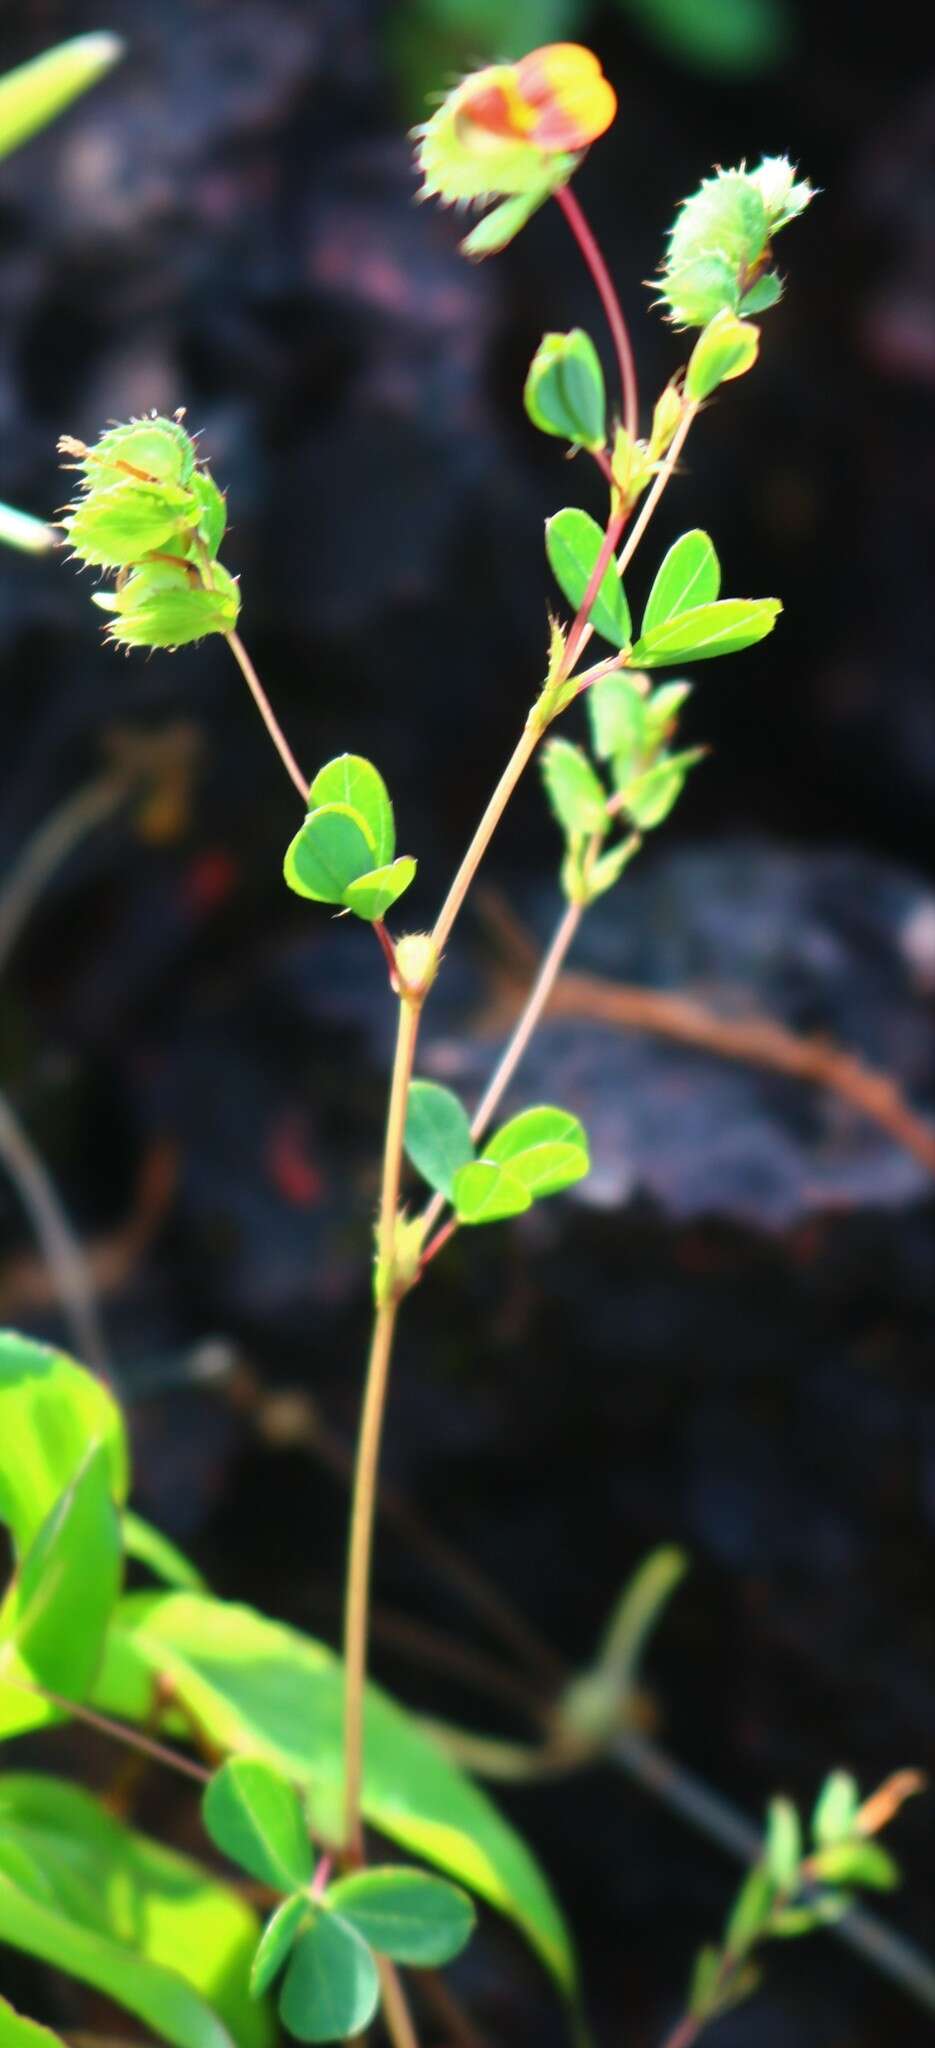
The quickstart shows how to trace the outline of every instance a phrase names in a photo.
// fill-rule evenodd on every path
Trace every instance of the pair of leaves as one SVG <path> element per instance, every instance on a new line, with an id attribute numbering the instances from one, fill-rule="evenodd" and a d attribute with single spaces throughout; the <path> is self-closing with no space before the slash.
<path id="1" fill-rule="evenodd" d="M 546 333 L 530 366 L 524 389 L 524 404 L 530 420 L 542 431 L 591 450 L 603 449 L 606 439 L 606 400 L 603 373 L 594 343 L 582 329 L 574 329 L 566 333 Z"/>
<path id="2" fill-rule="evenodd" d="M 308 816 L 286 852 L 284 870 L 287 886 L 308 899 L 342 906 L 365 921 L 377 922 L 412 883 L 416 872 L 416 860 L 406 856 L 395 859 L 395 826 L 393 809 L 385 783 L 376 768 L 362 757 L 345 754 L 323 766 L 310 786 Z"/>
<path id="3" fill-rule="evenodd" d="M 218 1753 L 259 1757 L 304 1790 L 316 1834 L 341 1837 L 344 1775 L 344 1679 L 342 1663 L 322 1645 L 251 1610 L 190 1593 L 150 1593 L 124 1597 L 111 1624 L 105 1661 L 93 1699 L 104 1710 L 143 1724 L 151 1721 L 154 1678 L 161 1674 L 169 1681 L 176 1706 L 166 1706 L 160 1721 L 164 1731 L 184 1738 L 193 1723 Z M 576 1971 L 567 1929 L 543 1875 L 527 1848 L 490 1802 L 381 1689 L 367 1685 L 363 1801 L 364 1816 L 381 1833 L 467 1886 L 517 1923 L 567 1996 L 574 1996 Z"/>
<path id="4" fill-rule="evenodd" d="M 302 2041 L 325 2042 L 352 2036 L 370 2023 L 379 2002 L 379 1975 L 373 1951 L 405 1964 L 436 1968 L 451 1960 L 469 1939 L 476 1916 L 466 1894 L 444 1881 L 413 1869 L 375 1868 L 336 1880 L 317 1897 L 310 1894 L 313 1858 L 304 1812 L 294 1787 L 274 1768 L 256 1757 L 230 1759 L 209 1783 L 203 1802 L 204 1823 L 216 1845 L 260 1882 L 290 1893 L 269 1920 L 252 1965 L 251 1989 L 257 1997 L 285 1970 L 278 2006 L 286 2027 Z"/>
<path id="5" fill-rule="evenodd" d="M 181 2048 L 270 2048 L 273 2033 L 268 2006 L 251 2002 L 248 1989 L 250 1963 L 260 1926 L 249 1906 L 195 1863 L 119 1823 L 82 1789 L 52 1778 L 12 1774 L 0 1779 L 0 1939 L 92 1986 L 141 2019 L 146 2031 Z"/>
<path id="6" fill-rule="evenodd" d="M 681 537 L 667 553 L 652 586 L 637 640 L 633 642 L 630 610 L 614 558 L 609 563 L 587 616 L 596 630 L 622 652 L 633 669 L 647 669 L 737 652 L 759 641 L 772 630 L 782 605 L 776 599 L 717 601 L 720 584 L 720 566 L 708 534 L 695 529 Z M 564 595 L 576 611 L 581 608 L 606 538 L 595 520 L 579 509 L 566 508 L 546 523 L 546 545 L 549 562 Z"/>
<path id="7" fill-rule="evenodd" d="M 450 1201 L 460 1222 L 467 1224 L 491 1223 L 527 1210 L 535 1200 L 557 1193 L 585 1176 L 589 1169 L 587 1137 L 579 1120 L 567 1112 L 546 1106 L 529 1109 L 505 1123 L 477 1154 L 464 1108 L 453 1092 L 431 1081 L 415 1080 L 410 1087 L 405 1144 L 408 1157 L 430 1186 Z"/>

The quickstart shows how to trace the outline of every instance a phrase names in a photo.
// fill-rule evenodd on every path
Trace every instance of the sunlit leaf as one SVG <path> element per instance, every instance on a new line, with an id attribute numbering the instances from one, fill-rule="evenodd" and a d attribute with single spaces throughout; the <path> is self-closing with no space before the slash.
<path id="1" fill-rule="evenodd" d="M 451 1090 L 431 1081 L 416 1079 L 411 1083 L 408 1100 L 405 1139 L 406 1153 L 416 1169 L 433 1189 L 451 1198 L 455 1173 L 475 1156 L 468 1117 L 459 1099 Z"/>
<path id="2" fill-rule="evenodd" d="M 492 1161 L 481 1159 L 462 1167 L 454 1179 L 452 1201 L 460 1222 L 470 1225 L 500 1221 L 524 1212 L 532 1205 L 533 1196 L 520 1179 Z"/>
<path id="3" fill-rule="evenodd" d="M 0 1522 L 8 1524 L 17 1553 L 23 1555 L 52 1507 L 72 1483 L 94 1445 L 100 1441 L 106 1448 L 112 1493 L 118 1502 L 125 1501 L 128 1482 L 128 1451 L 124 1424 L 119 1408 L 102 1383 L 64 1354 L 9 1331 L 0 1333 Z"/>
<path id="4" fill-rule="evenodd" d="M 212 1776 L 202 1799 L 202 1815 L 208 1834 L 222 1852 L 260 1882 L 280 1891 L 299 1890 L 311 1881 L 314 1861 L 303 1809 L 294 1788 L 273 1766 L 259 1758 L 232 1757 Z"/>
<path id="5" fill-rule="evenodd" d="M 529 419 L 542 431 L 590 449 L 602 449 L 606 438 L 606 403 L 603 373 L 594 343 L 582 329 L 574 329 L 567 333 L 546 333 L 531 364 L 524 390 L 524 402 Z"/>
<path id="6" fill-rule="evenodd" d="M 126 1556 L 143 1565 L 160 1582 L 177 1590 L 202 1591 L 207 1590 L 204 1578 L 197 1568 L 172 1541 L 150 1523 L 127 1508 L 122 1515 L 123 1548 Z"/>
<path id="7" fill-rule="evenodd" d="M 604 543 L 604 533 L 591 516 L 578 508 L 565 508 L 546 521 L 546 551 L 552 571 L 570 606 L 576 614 L 585 596 Z M 617 572 L 615 560 L 612 555 L 589 613 L 594 628 L 619 649 L 628 648 L 631 637 L 631 620 L 622 582 Z"/>
<path id="8" fill-rule="evenodd" d="M 125 46 L 118 36 L 101 30 L 72 38 L 0 76 L 0 160 L 52 122 L 70 103 L 98 81 L 121 57 Z"/>
<path id="9" fill-rule="evenodd" d="M 121 1577 L 120 1523 L 110 1490 L 110 1471 L 105 1449 L 100 1445 L 90 1451 L 71 1485 L 49 1512 L 19 1566 L 0 1609 L 0 1735 L 7 1736 L 61 1718 L 55 1704 L 19 1688 L 23 1685 L 46 1688 L 79 1701 L 84 1697 L 100 1662 L 106 1627 L 119 1592 Z"/>
<path id="10" fill-rule="evenodd" d="M 344 892 L 343 905 L 363 920 L 370 922 L 380 920 L 409 887 L 415 877 L 417 866 L 415 859 L 409 856 L 400 856 L 390 864 L 367 872 L 349 883 Z"/>
<path id="11" fill-rule="evenodd" d="M 0 2048 L 64 2048 L 61 2038 L 43 2025 L 21 2015 L 0 1996 Z"/>
<path id="12" fill-rule="evenodd" d="M 421 1871 L 404 1868 L 379 1867 L 340 1878 L 326 1891 L 326 1903 L 334 1908 L 372 1948 L 398 1962 L 416 1967 L 439 1968 L 453 1959 L 469 1941 L 477 1919 L 473 1907 L 465 1892 Z"/>
<path id="13" fill-rule="evenodd" d="M 349 884 L 374 868 L 375 840 L 363 816 L 344 804 L 330 803 L 311 812 L 287 849 L 284 864 L 284 876 L 289 887 L 303 897 L 326 903 L 341 904 Z"/>
<path id="14" fill-rule="evenodd" d="M 307 1892 L 303 1891 L 284 1900 L 267 1922 L 253 1960 L 250 1975 L 250 1995 L 257 1998 L 264 1993 L 284 1966 L 299 1931 L 313 1917 Z"/>
<path id="15" fill-rule="evenodd" d="M 650 668 L 685 661 L 697 661 L 739 651 L 765 638 L 773 629 L 782 607 L 778 599 L 753 600 L 729 599 L 681 612 L 640 637 L 633 647 L 631 658 L 634 667 Z"/>
<path id="16" fill-rule="evenodd" d="M 720 586 L 720 565 L 710 537 L 699 528 L 682 535 L 668 551 L 655 578 L 643 617 L 640 633 L 641 642 L 656 628 L 685 611 L 713 603 L 717 599 Z"/>
<path id="17" fill-rule="evenodd" d="M 584 751 L 579 747 L 562 739 L 551 739 L 542 750 L 541 771 L 552 809 L 566 834 L 588 834 L 607 832 L 607 793 Z"/>
<path id="18" fill-rule="evenodd" d="M 309 791 L 309 810 L 336 804 L 351 809 L 363 819 L 373 846 L 373 867 L 383 867 L 392 862 L 395 851 L 395 830 L 393 808 L 385 782 L 377 769 L 366 758 L 346 753 L 324 765 L 315 776 Z"/>

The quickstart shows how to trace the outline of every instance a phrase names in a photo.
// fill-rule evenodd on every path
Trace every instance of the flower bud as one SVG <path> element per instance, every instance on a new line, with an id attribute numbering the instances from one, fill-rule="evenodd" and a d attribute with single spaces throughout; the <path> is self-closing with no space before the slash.
<path id="1" fill-rule="evenodd" d="M 793 168 L 783 159 L 765 159 L 756 171 L 719 169 L 681 206 L 668 239 L 661 296 L 673 324 L 683 327 L 704 327 L 724 308 L 741 315 L 765 310 L 781 296 L 781 280 L 770 267 L 772 236 L 805 208 L 815 194 L 806 181 L 795 184 Z"/>

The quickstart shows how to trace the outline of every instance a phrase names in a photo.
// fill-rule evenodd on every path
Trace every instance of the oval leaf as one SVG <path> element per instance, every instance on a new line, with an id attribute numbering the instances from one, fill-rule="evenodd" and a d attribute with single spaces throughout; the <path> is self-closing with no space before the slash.
<path id="1" fill-rule="evenodd" d="M 378 770 L 365 758 L 346 753 L 325 764 L 315 777 L 309 791 L 309 810 L 333 804 L 349 807 L 363 819 L 373 841 L 374 866 L 383 867 L 392 862 L 395 851 L 395 831 L 393 807 L 384 781 Z"/>
<path id="2" fill-rule="evenodd" d="M 694 347 L 687 369 L 685 383 L 685 397 L 693 403 L 701 402 L 723 383 L 745 374 L 756 363 L 759 347 L 759 329 L 754 325 L 739 320 L 731 309 L 724 307 L 705 328 Z"/>
<path id="3" fill-rule="evenodd" d="M 641 640 L 655 628 L 683 612 L 713 603 L 718 597 L 720 586 L 720 565 L 710 537 L 703 530 L 695 529 L 683 535 L 668 551 L 655 578 L 645 610 L 641 628 Z"/>
<path id="4" fill-rule="evenodd" d="M 46 1688 L 81 1702 L 93 1680 L 101 1658 L 106 1629 L 121 1586 L 121 1547 L 119 1519 L 110 1494 L 110 1475 L 106 1453 L 101 1445 L 92 1451 L 73 1482 L 41 1526 L 0 1608 L 0 1736 L 6 1737 L 61 1718 L 61 1711 L 50 1701 L 20 1689 L 22 1685 Z"/>
<path id="5" fill-rule="evenodd" d="M 321 1911 L 295 1940 L 278 2004 L 285 2027 L 299 2040 L 315 2043 L 342 2041 L 361 2032 L 371 2022 L 379 2001 L 379 1978 L 371 1951 L 354 1929 L 335 1914 Z"/>
<path id="6" fill-rule="evenodd" d="M 0 1779 L 0 1939 L 95 1988 L 140 2019 L 148 2031 L 180 2048 L 264 2048 L 269 2048 L 272 2032 L 268 2009 L 250 2001 L 247 1974 L 259 1926 L 249 1907 L 190 1860 L 123 1826 L 81 1789 L 52 1778 L 12 1774 Z"/>
<path id="7" fill-rule="evenodd" d="M 496 1222 L 523 1212 L 532 1205 L 532 1196 L 520 1178 L 491 1161 L 478 1160 L 463 1167 L 455 1177 L 452 1200 L 459 1221 L 469 1225 Z"/>
<path id="8" fill-rule="evenodd" d="M 375 841 L 362 815 L 345 805 L 333 803 L 311 812 L 288 848 L 284 863 L 285 881 L 296 893 L 312 900 L 340 905 L 350 884 L 374 867 Z"/>
<path id="9" fill-rule="evenodd" d="M 622 755 L 628 759 L 639 759 L 646 743 L 645 730 L 647 700 L 634 678 L 619 673 L 598 679 L 586 693 L 595 755 L 603 761 Z"/>
<path id="10" fill-rule="evenodd" d="M 529 419 L 542 431 L 593 450 L 603 448 L 606 438 L 606 400 L 602 367 L 592 340 L 582 329 L 574 329 L 567 333 L 546 333 L 531 364 L 524 390 L 524 402 Z"/>
<path id="11" fill-rule="evenodd" d="M 581 1122 L 568 1112 L 550 1107 L 536 1107 L 523 1112 L 505 1124 L 485 1146 L 479 1164 L 491 1161 L 509 1168 L 509 1173 L 536 1199 L 558 1192 L 586 1175 L 589 1169 L 588 1140 Z"/>
<path id="12" fill-rule="evenodd" d="M 704 756 L 704 749 L 690 749 L 676 755 L 664 756 L 642 775 L 626 784 L 621 794 L 626 813 L 640 831 L 647 831 L 656 827 L 668 817 L 681 793 L 688 773 Z"/>
<path id="13" fill-rule="evenodd" d="M 202 1801 L 202 1815 L 208 1835 L 222 1852 L 260 1882 L 280 1891 L 297 1890 L 310 1883 L 313 1869 L 312 1852 L 303 1810 L 293 1786 L 270 1765 L 258 1759 L 237 1756 L 226 1761 L 209 1782 Z"/>
<path id="14" fill-rule="evenodd" d="M 410 1084 L 405 1134 L 405 1150 L 412 1164 L 432 1189 L 451 1199 L 454 1178 L 458 1170 L 475 1158 L 468 1117 L 459 1099 L 452 1091 L 434 1082 L 416 1079 Z"/>
<path id="15" fill-rule="evenodd" d="M 453 1959 L 468 1943 L 477 1921 L 469 1896 L 458 1888 L 414 1869 L 386 1867 L 356 1873 L 332 1883 L 325 1898 L 374 1950 L 400 1963 L 418 1967 L 439 1968 Z"/>
<path id="16" fill-rule="evenodd" d="M 97 1705 L 138 1723 L 151 1718 L 154 1674 L 170 1679 L 178 1703 L 218 1751 L 262 1755 L 295 1782 L 309 1788 L 313 1823 L 324 1805 L 341 1798 L 344 1778 L 343 1665 L 323 1646 L 246 1608 L 195 1595 L 150 1593 L 125 1597 L 110 1628 L 108 1655 L 94 1695 Z M 575 1989 L 575 1965 L 565 1925 L 535 1859 L 488 1799 L 378 1687 L 367 1687 L 363 1805 L 365 1818 L 383 1834 L 462 1882 L 516 1921 L 566 1993 Z M 184 1732 L 167 1707 L 162 1724 L 171 1732 Z"/>
<path id="17" fill-rule="evenodd" d="M 546 522 L 546 552 L 555 578 L 576 614 L 584 598 L 604 542 L 604 533 L 595 520 L 582 510 L 566 507 Z M 629 647 L 631 636 L 631 619 L 623 586 L 612 556 L 588 616 L 596 630 L 620 650 Z"/>
<path id="18" fill-rule="evenodd" d="M 543 779 L 553 812 L 567 834 L 605 833 L 608 827 L 606 791 L 582 748 L 562 739 L 552 739 L 543 750 L 541 764 Z"/>
<path id="19" fill-rule="evenodd" d="M 783 605 L 776 599 L 746 600 L 734 599 L 705 605 L 680 613 L 641 636 L 631 650 L 631 660 L 634 667 L 652 668 L 686 660 L 695 661 L 739 651 L 765 638 L 773 629 Z"/>
<path id="20" fill-rule="evenodd" d="M 417 864 L 415 859 L 409 856 L 401 856 L 390 864 L 367 872 L 348 885 L 343 896 L 344 906 L 365 921 L 372 922 L 382 919 L 388 910 L 410 886 L 416 874 Z"/>
<path id="21" fill-rule="evenodd" d="M 267 1922 L 251 1966 L 249 1985 L 251 1997 L 257 1998 L 264 1993 L 282 1968 L 300 1930 L 312 1917 L 309 1897 L 303 1892 L 284 1900 Z"/>
<path id="22" fill-rule="evenodd" d="M 101 1382 L 63 1353 L 9 1331 L 0 1333 L 0 1521 L 9 1525 L 16 1552 L 22 1557 L 50 1511 L 76 1477 L 95 1444 L 102 1442 L 106 1451 L 112 1495 L 121 1504 L 127 1496 L 129 1459 L 125 1428 L 119 1408 Z"/>

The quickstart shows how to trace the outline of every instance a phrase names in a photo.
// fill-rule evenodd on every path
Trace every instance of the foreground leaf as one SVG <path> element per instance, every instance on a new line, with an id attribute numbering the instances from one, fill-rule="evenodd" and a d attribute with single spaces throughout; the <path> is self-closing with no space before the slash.
<path id="1" fill-rule="evenodd" d="M 60 2037 L 43 2025 L 21 2015 L 0 1996 L 0 2048 L 64 2048 Z"/>
<path id="2" fill-rule="evenodd" d="M 12 70 L 0 78 L 0 160 L 50 124 L 75 99 L 96 83 L 121 58 L 125 46 L 117 35 L 102 31 L 80 35 L 64 42 Z"/>
<path id="3" fill-rule="evenodd" d="M 267 1922 L 253 1960 L 250 1975 L 250 1996 L 257 1997 L 262 1995 L 282 1969 L 300 1930 L 311 1918 L 312 1911 L 307 1892 L 303 1891 L 284 1900 Z"/>
<path id="4" fill-rule="evenodd" d="M 315 2043 L 343 2041 L 361 2032 L 371 2022 L 379 2002 L 379 1981 L 375 1961 L 367 1945 L 351 1926 L 334 1914 L 322 1912 L 298 1936 L 293 1946 L 279 2000 L 280 2014 L 288 2030 L 300 2040 Z"/>
<path id="5" fill-rule="evenodd" d="M 364 873 L 349 884 L 344 892 L 343 905 L 365 921 L 372 922 L 382 919 L 388 910 L 410 886 L 416 874 L 417 862 L 410 856 L 400 856 L 390 864 Z"/>
<path id="6" fill-rule="evenodd" d="M 405 1149 L 411 1163 L 433 1189 L 450 1199 L 456 1172 L 475 1157 L 468 1117 L 458 1097 L 450 1090 L 431 1081 L 416 1079 L 410 1084 L 405 1133 Z"/>
<path id="7" fill-rule="evenodd" d="M 588 1140 L 581 1122 L 568 1112 L 550 1107 L 533 1107 L 510 1119 L 484 1147 L 482 1159 L 506 1166 L 535 1198 L 556 1193 L 583 1177 L 589 1169 Z"/>
<path id="8" fill-rule="evenodd" d="M 373 842 L 373 867 L 382 867 L 392 862 L 395 851 L 395 830 L 393 808 L 385 782 L 377 769 L 366 758 L 346 753 L 326 764 L 316 775 L 309 790 L 309 811 L 334 804 L 350 808 L 362 818 Z"/>
<path id="9" fill-rule="evenodd" d="M 739 651 L 765 638 L 773 629 L 782 607 L 778 599 L 751 600 L 728 599 L 684 611 L 642 635 L 632 648 L 631 659 L 633 667 L 650 668 L 683 661 L 696 661 Z"/>
<path id="10" fill-rule="evenodd" d="M 655 628 L 683 612 L 712 603 L 717 599 L 720 586 L 720 565 L 710 537 L 703 530 L 695 529 L 683 535 L 668 551 L 654 580 L 641 625 L 641 640 Z"/>
<path id="11" fill-rule="evenodd" d="M 145 1721 L 152 1711 L 153 1675 L 170 1677 L 183 1719 L 166 1710 L 163 1726 L 184 1736 L 186 1711 L 219 1751 L 260 1755 L 309 1791 L 312 1823 L 324 1804 L 334 1809 L 344 1787 L 343 1672 L 340 1662 L 323 1646 L 248 1609 L 193 1595 L 149 1593 L 125 1597 L 111 1626 L 108 1653 L 95 1695 L 97 1705 L 132 1720 Z M 517 1922 L 567 1995 L 574 1992 L 576 1973 L 568 1932 L 545 1880 L 526 1846 L 488 1800 L 378 1687 L 368 1686 L 363 1801 L 365 1818 L 385 1835 L 459 1880 Z"/>
<path id="12" fill-rule="evenodd" d="M 299 1890 L 310 1882 L 314 1865 L 304 1812 L 292 1785 L 268 1764 L 258 1759 L 239 1757 L 229 1759 L 213 1776 L 205 1791 L 201 1809 L 205 1826 L 216 1846 L 258 1881 L 280 1891 Z"/>
<path id="13" fill-rule="evenodd" d="M 295 893 L 319 902 L 341 904 L 348 886 L 374 867 L 375 840 L 363 817 L 346 804 L 330 803 L 311 812 L 288 848 L 284 863 L 284 879 Z"/>
<path id="14" fill-rule="evenodd" d="M 471 1225 L 501 1221 L 522 1213 L 532 1206 L 533 1196 L 521 1180 L 507 1169 L 488 1159 L 479 1159 L 463 1167 L 455 1177 L 452 1195 L 453 1206 L 460 1222 Z"/>
<path id="15" fill-rule="evenodd" d="M 120 1589 L 122 1556 L 119 1519 L 110 1494 L 110 1476 L 106 1453 L 101 1445 L 91 1451 L 72 1484 L 48 1514 L 17 1572 L 0 1609 L 0 1736 L 7 1737 L 61 1718 L 61 1712 L 51 1701 L 18 1689 L 17 1681 L 82 1701 L 94 1677 L 101 1658 L 106 1629 Z"/>
<path id="16" fill-rule="evenodd" d="M 8 1524 L 17 1554 L 22 1557 L 51 1509 L 75 1479 L 90 1450 L 100 1441 L 105 1447 L 113 1496 L 120 1504 L 125 1500 L 128 1483 L 128 1450 L 124 1424 L 119 1408 L 102 1383 L 64 1354 L 8 1331 L 0 1334 L 0 1522 Z"/>
<path id="17" fill-rule="evenodd" d="M 595 520 L 582 510 L 566 507 L 546 522 L 546 551 L 553 573 L 569 604 L 576 613 L 580 608 L 604 543 L 604 533 Z M 595 629 L 619 649 L 628 648 L 632 636 L 630 614 L 621 580 L 617 572 L 615 559 L 612 555 L 588 615 Z"/>
<path id="18" fill-rule="evenodd" d="M 476 1924 L 476 1914 L 466 1894 L 450 1884 L 414 1869 L 385 1867 L 356 1873 L 333 1882 L 325 1895 L 327 1904 L 339 1913 L 372 1948 L 395 1961 L 415 1967 L 438 1968 L 452 1960 L 467 1945 Z"/>
<path id="19" fill-rule="evenodd" d="M 268 2010 L 248 1998 L 248 1971 L 259 1928 L 254 1914 L 238 1897 L 189 1860 L 122 1826 L 79 1788 L 51 1778 L 12 1774 L 0 1778 L 0 1939 L 91 1986 L 137 2016 L 152 2032 L 181 2048 L 268 2048 L 272 2036 Z"/>
<path id="20" fill-rule="evenodd" d="M 595 451 L 603 447 L 606 439 L 606 403 L 603 373 L 595 346 L 585 331 L 574 329 L 566 333 L 546 333 L 530 366 L 524 390 L 524 403 L 529 418 L 541 431 Z"/>

